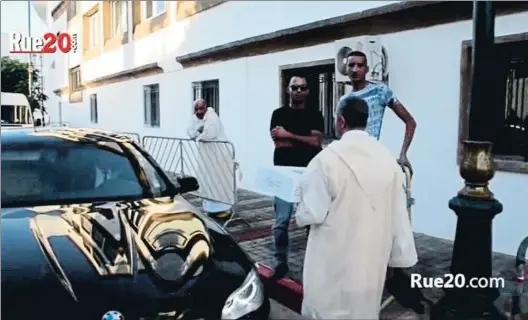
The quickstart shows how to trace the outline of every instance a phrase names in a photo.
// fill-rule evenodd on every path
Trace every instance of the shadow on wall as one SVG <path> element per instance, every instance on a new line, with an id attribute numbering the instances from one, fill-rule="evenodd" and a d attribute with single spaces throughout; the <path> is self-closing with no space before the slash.
<path id="1" fill-rule="evenodd" d="M 185 18 L 185 17 L 189 17 L 194 15 L 201 10 L 200 9 L 201 4 L 196 1 L 177 1 L 176 5 L 177 7 L 176 11 L 177 13 L 176 19 L 181 20 Z"/>
<path id="2" fill-rule="evenodd" d="M 198 18 L 197 14 L 201 13 L 206 10 L 212 9 L 216 6 L 222 4 L 226 0 L 212 0 L 210 1 L 177 1 L 177 21 L 185 21 L 183 28 L 184 28 L 183 33 L 185 36 L 179 47 L 178 56 L 188 54 L 193 52 L 197 46 L 194 43 L 194 41 L 200 41 L 200 39 L 195 37 L 191 37 L 197 32 L 193 32 L 193 28 L 195 28 L 194 23 L 194 19 Z"/>
<path id="3" fill-rule="evenodd" d="M 132 43 L 127 43 L 126 46 L 129 46 L 129 50 L 121 50 L 122 52 L 122 56 L 123 66 L 127 69 L 133 68 L 135 65 L 135 45 Z M 133 36 L 132 34 L 132 38 L 133 40 Z"/>
<path id="4" fill-rule="evenodd" d="M 182 70 L 182 65 L 174 59 L 180 55 L 182 51 L 185 51 L 185 46 L 190 44 L 188 37 L 191 33 L 191 27 L 194 22 L 191 17 L 199 12 L 202 5 L 196 1 L 176 1 L 175 4 L 176 8 L 172 7 L 168 10 L 172 10 L 170 17 L 171 21 L 176 20 L 176 24 L 173 23 L 171 26 L 167 27 L 167 31 L 163 36 L 161 47 L 162 56 L 158 58 L 157 64 L 163 69 L 164 73 L 169 73 Z M 151 27 L 151 32 L 157 31 L 152 25 Z M 175 17 L 173 11 L 176 15 Z"/>
<path id="5" fill-rule="evenodd" d="M 168 112 L 161 115 L 161 126 L 160 135 L 175 138 L 187 138 L 186 129 L 192 113 L 185 113 L 185 119 L 175 121 L 180 123 L 179 130 L 175 130 L 174 123 L 167 128 L 165 119 L 169 119 L 174 116 L 179 118 L 181 115 L 181 111 L 170 110 L 162 103 L 167 102 L 178 106 L 178 110 L 191 110 L 192 100 L 192 80 L 202 80 L 188 78 L 189 73 L 185 72 L 180 75 L 187 75 L 187 77 L 177 76 L 169 75 L 174 72 L 184 71 L 186 69 L 175 58 L 195 45 L 195 41 L 199 41 L 201 39 L 189 36 L 195 32 L 196 14 L 203 10 L 204 5 L 210 7 L 209 3 L 203 4 L 198 1 L 176 1 L 175 6 L 170 10 L 175 10 L 176 16 L 171 17 L 176 20 L 176 25 L 169 28 L 162 46 L 163 55 L 162 60 L 158 60 L 158 64 L 163 70 L 164 74 L 163 79 L 171 79 L 171 86 L 178 86 L 178 88 L 162 90 L 160 95 L 161 112 Z M 210 3 L 215 3 L 220 1 L 214 0 Z"/>
<path id="6" fill-rule="evenodd" d="M 184 44 L 189 29 L 194 21 L 190 18 L 184 19 L 199 12 L 200 4 L 196 1 L 177 1 L 175 7 L 171 4 L 167 10 L 172 23 L 163 27 L 160 23 L 143 24 L 134 14 L 132 16 L 131 41 L 126 44 L 127 48 L 121 51 L 121 58 L 125 69 L 129 70 L 140 67 L 147 60 L 153 63 L 157 63 L 165 75 L 161 74 L 152 81 L 160 83 L 159 98 L 159 108 L 161 120 L 161 127 L 153 130 L 144 125 L 144 94 L 138 95 L 134 94 L 137 100 L 129 107 L 134 115 L 133 123 L 113 124 L 128 132 L 138 132 L 142 136 L 150 134 L 169 137 L 175 137 L 170 127 L 164 125 L 164 120 L 171 115 L 165 102 L 175 99 L 184 100 L 177 96 L 178 92 L 187 92 L 185 89 L 171 90 L 165 88 L 163 84 L 165 79 L 174 79 L 168 74 L 181 69 L 181 65 L 175 59 Z M 115 86 L 116 91 L 111 94 L 124 97 L 127 93 L 128 86 Z M 144 45 L 155 45 L 157 51 L 154 57 L 147 59 L 146 53 L 153 54 L 153 50 L 145 50 Z M 143 81 L 132 81 L 130 85 L 134 86 L 134 90 L 138 92 L 143 90 L 141 83 L 147 84 Z M 148 38 L 135 39 L 135 32 L 146 33 Z M 136 30 L 136 24 L 142 24 L 142 30 Z M 135 75 L 130 78 L 123 81 L 128 81 L 134 79 Z M 143 74 L 138 77 L 151 76 Z M 154 41 L 161 41 L 161 43 L 154 43 Z M 147 31 L 143 28 L 151 28 Z M 175 26 L 174 19 L 177 21 Z M 191 92 L 189 83 L 189 91 Z"/>

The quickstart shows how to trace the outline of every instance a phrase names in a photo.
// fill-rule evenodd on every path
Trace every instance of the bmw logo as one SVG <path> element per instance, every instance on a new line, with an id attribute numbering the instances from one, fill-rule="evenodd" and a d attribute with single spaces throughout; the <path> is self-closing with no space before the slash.
<path id="1" fill-rule="evenodd" d="M 124 320 L 124 317 L 120 312 L 116 311 L 108 311 L 103 315 L 102 320 Z"/>

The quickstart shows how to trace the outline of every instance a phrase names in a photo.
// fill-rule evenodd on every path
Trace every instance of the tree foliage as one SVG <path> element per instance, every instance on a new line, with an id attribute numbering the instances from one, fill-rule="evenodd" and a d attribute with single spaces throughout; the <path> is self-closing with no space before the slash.
<path id="1" fill-rule="evenodd" d="M 27 96 L 32 109 L 38 108 L 42 108 L 44 102 L 49 98 L 43 93 L 39 70 L 34 68 L 32 71 L 32 91 L 30 95 L 28 95 L 29 88 L 28 63 L 22 62 L 18 60 L 7 57 L 1 57 L 1 92 L 21 93 Z"/>

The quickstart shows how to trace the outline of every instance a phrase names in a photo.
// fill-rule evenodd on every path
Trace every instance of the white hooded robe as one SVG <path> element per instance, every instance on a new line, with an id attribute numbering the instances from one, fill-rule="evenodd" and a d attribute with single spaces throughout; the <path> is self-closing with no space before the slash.
<path id="1" fill-rule="evenodd" d="M 186 131 L 191 139 L 195 139 L 198 143 L 197 150 L 193 146 L 188 146 L 183 152 L 185 157 L 189 158 L 190 174 L 197 178 L 200 188 L 198 192 L 200 196 L 207 199 L 203 201 L 203 210 L 210 213 L 216 213 L 230 210 L 231 206 L 235 199 L 234 191 L 235 173 L 234 165 L 235 159 L 233 158 L 234 152 L 231 145 L 227 142 L 227 138 L 221 120 L 212 107 L 208 107 L 203 119 L 198 119 L 194 114 Z"/>
<path id="2" fill-rule="evenodd" d="M 311 226 L 304 263 L 303 278 L 304 295 L 302 314 L 306 319 L 379 319 L 379 314 L 387 267 L 410 267 L 416 264 L 417 256 L 414 240 L 407 212 L 403 187 L 403 173 L 392 154 L 379 142 L 363 131 L 354 130 L 344 134 L 341 140 L 333 142 L 312 160 L 300 180 L 301 201 L 295 216 L 298 226 Z"/>

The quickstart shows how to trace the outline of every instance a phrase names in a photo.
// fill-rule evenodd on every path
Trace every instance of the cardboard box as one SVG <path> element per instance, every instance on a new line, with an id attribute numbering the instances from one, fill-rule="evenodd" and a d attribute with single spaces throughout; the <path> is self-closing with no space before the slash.
<path id="1" fill-rule="evenodd" d="M 305 169 L 304 167 L 299 167 L 273 166 L 271 167 L 264 167 L 259 169 L 257 173 L 256 186 L 259 192 L 271 196 L 275 196 L 289 202 L 296 203 L 300 202 L 300 191 L 298 185 L 298 181 Z"/>

